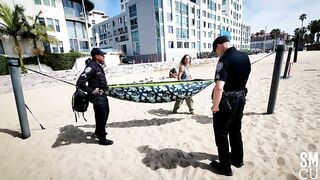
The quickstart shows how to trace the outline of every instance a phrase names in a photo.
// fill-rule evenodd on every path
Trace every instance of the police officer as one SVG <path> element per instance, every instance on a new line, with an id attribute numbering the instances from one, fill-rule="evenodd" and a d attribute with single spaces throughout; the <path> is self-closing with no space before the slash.
<path id="1" fill-rule="evenodd" d="M 104 57 L 105 53 L 98 48 L 93 48 L 91 52 L 91 59 L 86 60 L 86 67 L 84 71 L 80 76 L 76 84 L 82 90 L 88 93 L 89 100 L 93 105 L 95 116 L 96 125 L 95 134 L 99 140 L 97 144 L 104 145 L 109 145 L 113 144 L 113 141 L 106 139 L 106 124 L 109 114 L 109 106 L 108 99 L 105 93 L 104 93 L 107 89 L 107 82 L 103 68 L 104 64 Z"/>
<path id="2" fill-rule="evenodd" d="M 232 176 L 231 164 L 239 169 L 243 164 L 243 146 L 241 132 L 241 121 L 246 100 L 245 96 L 247 93 L 246 84 L 251 70 L 251 66 L 249 58 L 246 54 L 237 50 L 233 47 L 229 47 L 229 39 L 225 36 L 220 36 L 213 41 L 213 49 L 220 57 L 220 58 L 217 64 L 215 76 L 215 86 L 213 90 L 213 104 L 212 109 L 213 115 L 215 139 L 219 157 L 219 162 L 213 160 L 211 164 L 221 175 Z M 230 142 L 231 152 L 229 154 L 229 147 L 228 134 Z"/>

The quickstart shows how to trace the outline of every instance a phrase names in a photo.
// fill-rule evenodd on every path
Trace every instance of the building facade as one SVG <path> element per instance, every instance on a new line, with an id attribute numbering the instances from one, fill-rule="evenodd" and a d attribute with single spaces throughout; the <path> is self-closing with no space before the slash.
<path id="1" fill-rule="evenodd" d="M 128 0 L 130 1 L 120 0 L 126 10 L 118 16 L 124 17 L 125 21 L 119 21 L 113 18 L 103 22 L 93 27 L 93 31 L 98 32 L 99 38 L 101 36 L 99 29 L 104 29 L 101 27 L 106 27 L 106 32 L 118 30 L 116 24 L 121 22 L 124 29 L 128 30 L 124 32 L 128 39 L 124 39 L 118 43 L 113 43 L 107 44 L 101 43 L 101 39 L 94 37 L 96 44 L 100 44 L 102 48 L 113 48 L 117 49 L 120 47 L 125 49 L 126 55 L 136 59 L 139 62 L 170 61 L 179 61 L 184 54 L 188 54 L 195 58 L 201 52 L 212 52 L 212 43 L 215 38 L 221 35 L 225 35 L 229 37 L 231 45 L 237 48 L 249 48 L 250 26 L 243 25 L 242 18 L 242 0 Z M 106 35 L 105 38 L 109 38 L 109 42 L 117 42 L 114 37 Z M 111 22 L 112 26 L 105 26 Z"/>
<path id="2" fill-rule="evenodd" d="M 25 15 L 28 16 L 35 17 L 41 10 L 42 12 L 41 16 L 39 19 L 39 23 L 49 27 L 54 31 L 49 33 L 54 36 L 55 36 L 58 41 L 58 44 L 44 44 L 43 48 L 47 51 L 55 53 L 69 52 L 70 51 L 85 52 L 89 51 L 88 44 L 88 34 L 85 27 L 85 22 L 83 12 L 82 0 L 16 0 L 12 1 L 4 1 L 9 7 L 13 8 L 15 4 L 23 6 L 25 10 Z M 16 54 L 13 49 L 14 49 L 14 43 L 12 39 L 8 37 L 0 37 L 0 42 L 3 47 L 3 54 L 10 56 L 16 56 Z M 32 56 L 33 52 L 32 48 L 33 48 L 31 41 L 24 41 L 20 43 L 23 55 L 28 56 Z M 90 11 L 94 8 L 94 4 L 88 0 L 84 0 L 85 7 L 86 11 Z M 39 43 L 39 47 L 41 47 L 43 43 Z"/>
<path id="3" fill-rule="evenodd" d="M 292 36 L 287 33 L 283 32 L 282 31 L 277 39 L 273 38 L 270 33 L 256 33 L 251 35 L 251 43 L 250 48 L 253 50 L 259 51 L 264 50 L 268 52 L 274 50 L 276 44 L 284 44 L 291 39 Z"/>

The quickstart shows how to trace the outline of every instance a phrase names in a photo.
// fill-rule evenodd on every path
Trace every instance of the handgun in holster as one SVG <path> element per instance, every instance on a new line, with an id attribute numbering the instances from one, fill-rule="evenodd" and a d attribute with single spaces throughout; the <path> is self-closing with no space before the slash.
<path id="1" fill-rule="evenodd" d="M 223 108 L 224 111 L 228 112 L 232 110 L 232 108 L 230 104 L 228 96 L 226 92 L 224 92 L 223 91 L 222 96 L 220 103 L 222 109 Z"/>

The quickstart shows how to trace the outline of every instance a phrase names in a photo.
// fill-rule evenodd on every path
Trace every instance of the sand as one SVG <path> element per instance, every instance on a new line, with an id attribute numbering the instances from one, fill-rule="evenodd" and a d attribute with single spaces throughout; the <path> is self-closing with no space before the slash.
<path id="1" fill-rule="evenodd" d="M 38 179 L 144 179 L 163 179 L 167 180 L 178 179 L 290 179 L 299 179 L 300 157 L 300 152 L 319 152 L 320 146 L 320 95 L 320 51 L 314 52 L 300 52 L 297 63 L 292 66 L 290 78 L 280 80 L 276 104 L 274 113 L 270 115 L 266 114 L 275 54 L 270 56 L 253 65 L 251 75 L 247 85 L 249 92 L 243 118 L 242 128 L 245 157 L 245 165 L 239 169 L 232 167 L 233 173 L 232 177 L 221 176 L 209 166 L 210 161 L 217 158 L 217 153 L 212 126 L 211 101 L 210 97 L 213 85 L 194 96 L 195 108 L 196 115 L 189 115 L 186 103 L 180 108 L 178 114 L 171 114 L 174 103 L 154 104 L 146 104 L 123 101 L 117 99 L 109 98 L 110 108 L 110 114 L 107 127 L 108 137 L 116 142 L 111 146 L 99 146 L 93 136 L 95 123 L 91 104 L 85 115 L 89 122 L 80 119 L 76 124 L 71 107 L 71 96 L 74 91 L 74 87 L 56 82 L 50 79 L 34 75 L 23 75 L 24 100 L 36 117 L 46 129 L 42 130 L 32 116 L 28 113 L 29 124 L 31 132 L 31 137 L 25 140 L 21 139 L 20 128 L 12 89 L 0 91 L 0 157 L 1 161 L 0 168 L 1 179 Z M 112 77 L 108 79 L 109 84 L 130 82 L 142 80 L 151 77 L 155 81 L 161 79 L 168 74 L 168 70 L 144 73 L 132 74 L 119 77 Z M 216 62 L 191 66 L 192 78 L 213 78 Z M 0 80 L 2 87 L 10 87 L 10 76 L 2 76 Z M 58 72 L 59 78 L 68 77 L 70 73 L 75 74 L 70 72 Z M 249 56 L 254 61 L 264 56 L 265 54 Z M 42 82 L 32 85 L 32 81 Z M 284 63 L 281 70 L 283 75 Z"/>

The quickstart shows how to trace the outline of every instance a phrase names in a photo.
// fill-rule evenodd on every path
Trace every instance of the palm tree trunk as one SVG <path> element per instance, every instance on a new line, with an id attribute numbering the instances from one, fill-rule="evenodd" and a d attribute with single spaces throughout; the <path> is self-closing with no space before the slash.
<path id="1" fill-rule="evenodd" d="M 39 71 L 42 72 L 42 70 L 39 58 L 38 49 L 37 44 L 35 39 L 33 39 L 34 51 L 35 56 L 36 54 L 38 65 Z"/>
<path id="2" fill-rule="evenodd" d="M 19 58 L 20 65 L 21 69 L 21 73 L 26 73 L 26 70 L 24 68 L 24 64 L 21 52 L 20 46 L 18 41 L 17 36 L 14 36 L 15 46 L 15 50 L 17 51 Z"/>

